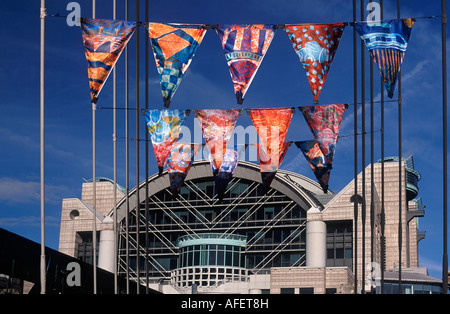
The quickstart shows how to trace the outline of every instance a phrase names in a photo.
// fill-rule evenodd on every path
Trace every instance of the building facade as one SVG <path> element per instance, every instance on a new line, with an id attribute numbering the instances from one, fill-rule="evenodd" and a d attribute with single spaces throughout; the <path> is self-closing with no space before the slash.
<path id="1" fill-rule="evenodd" d="M 362 188 L 362 172 L 357 179 L 357 194 L 366 201 L 359 203 L 355 212 L 355 184 L 354 179 L 338 193 L 328 192 L 324 194 L 318 183 L 294 172 L 279 170 L 267 192 L 262 187 L 259 165 L 243 161 L 240 162 L 222 200 L 218 198 L 209 160 L 201 160 L 194 163 L 178 196 L 174 197 L 171 192 L 168 174 L 154 175 L 127 193 L 107 179 L 97 180 L 96 229 L 98 233 L 98 266 L 113 272 L 116 266 L 118 275 L 149 285 L 152 289 L 166 293 L 316 293 L 358 293 L 375 289 L 383 268 L 386 273 L 399 268 L 400 260 L 402 269 L 417 269 L 419 265 L 418 256 L 418 243 L 423 237 L 416 220 L 425 214 L 418 194 L 419 172 L 415 172 L 412 157 L 401 162 L 402 184 L 402 202 L 399 202 L 399 162 L 394 158 L 365 169 L 365 189 Z M 92 182 L 85 182 L 81 199 L 63 199 L 59 251 L 90 262 L 92 250 Z M 399 221 L 402 227 L 401 248 L 398 239 Z M 384 185 L 381 184 L 381 171 L 384 166 Z M 370 272 L 365 270 L 368 265 L 374 265 Z M 366 220 L 360 219 L 365 208 Z M 371 186 L 371 172 L 375 178 Z"/>

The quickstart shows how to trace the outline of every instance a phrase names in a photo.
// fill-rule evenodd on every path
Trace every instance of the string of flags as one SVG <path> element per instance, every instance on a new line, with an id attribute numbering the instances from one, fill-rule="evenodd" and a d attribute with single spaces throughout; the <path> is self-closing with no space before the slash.
<path id="1" fill-rule="evenodd" d="M 265 190 L 269 187 L 289 147 L 294 143 L 301 150 L 324 192 L 328 192 L 328 184 L 339 130 L 347 105 L 322 105 L 299 107 L 315 140 L 296 142 L 286 142 L 285 137 L 295 110 L 291 108 L 257 109 L 246 109 L 255 127 L 260 141 L 257 148 L 262 183 Z M 168 108 L 206 33 L 211 28 L 207 25 L 148 23 L 148 34 L 160 80 L 163 104 Z M 267 24 L 241 25 L 224 25 L 212 26 L 218 36 L 228 65 L 238 105 L 243 104 L 244 98 L 268 50 L 279 26 Z M 82 37 L 88 66 L 88 74 L 92 104 L 97 102 L 100 92 L 121 54 L 134 33 L 138 23 L 129 21 L 81 18 Z M 191 110 L 154 109 L 144 112 L 160 175 L 167 167 L 173 194 L 177 196 L 201 144 L 183 144 L 177 142 L 181 129 Z M 308 24 L 282 25 L 298 57 L 310 84 L 314 105 L 319 104 L 319 98 L 346 27 L 348 23 Z M 397 19 L 372 22 L 358 22 L 352 23 L 379 68 L 388 96 L 392 98 L 415 19 Z M 205 144 L 208 148 L 217 192 L 221 198 L 237 166 L 239 153 L 246 149 L 228 148 L 228 143 L 242 111 L 238 109 L 211 109 L 207 110 L 194 110 L 194 114 L 200 124 Z"/>
<path id="2" fill-rule="evenodd" d="M 208 29 L 206 25 L 148 23 L 148 33 L 160 79 L 163 103 L 168 107 Z M 219 25 L 213 26 L 220 40 L 230 72 L 238 105 L 242 103 L 250 85 L 268 50 L 277 29 L 274 25 L 257 24 L 255 25 Z M 310 84 L 314 102 L 317 104 L 347 23 L 335 23 L 333 24 L 307 24 L 287 25 L 283 27 L 304 69 Z M 81 18 L 82 35 L 87 58 L 92 100 L 96 101 L 102 87 L 125 47 L 128 43 L 137 26 L 137 22 L 116 20 Z M 389 97 L 392 98 L 397 78 L 406 50 L 415 19 L 408 18 L 371 22 L 356 22 L 352 24 L 358 32 L 379 68 Z"/>
<path id="3" fill-rule="evenodd" d="M 242 111 L 238 109 L 212 109 L 194 110 L 195 117 L 200 125 L 205 145 L 209 152 L 209 158 L 213 175 L 216 182 L 216 191 L 221 199 L 238 163 L 240 154 L 250 145 L 256 145 L 263 189 L 267 191 L 281 164 L 290 146 L 294 143 L 303 153 L 325 194 L 328 190 L 328 184 L 340 128 L 344 114 L 348 106 L 344 104 L 327 105 L 300 107 L 299 108 L 311 130 L 314 140 L 294 142 L 285 140 L 295 108 L 278 108 L 248 109 L 247 113 L 250 117 L 259 137 L 259 143 L 249 143 L 229 149 L 228 144 Z M 193 162 L 201 144 L 183 143 L 176 142 L 180 133 L 180 129 L 191 110 L 165 109 L 146 109 L 145 114 L 146 123 L 161 176 L 164 167 L 167 167 L 173 195 L 177 195 L 186 176 Z"/>

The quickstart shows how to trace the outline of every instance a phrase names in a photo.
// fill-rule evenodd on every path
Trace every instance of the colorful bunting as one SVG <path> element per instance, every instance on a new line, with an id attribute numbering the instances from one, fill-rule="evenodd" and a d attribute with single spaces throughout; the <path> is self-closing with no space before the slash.
<path id="1" fill-rule="evenodd" d="M 275 152 L 269 153 L 266 150 L 263 145 L 257 144 L 257 148 L 258 156 L 263 187 L 266 192 L 271 184 L 286 154 L 288 149 L 293 142 L 285 142 L 281 144 L 281 147 L 276 155 Z"/>
<path id="2" fill-rule="evenodd" d="M 167 169 L 168 171 L 172 194 L 176 197 L 180 191 L 186 177 L 194 161 L 194 159 L 199 149 L 200 144 L 192 144 L 176 143 L 173 148 L 171 152 L 170 156 L 167 162 Z"/>
<path id="3" fill-rule="evenodd" d="M 207 29 L 202 25 L 174 25 L 155 23 L 149 23 L 149 37 L 153 50 L 161 85 L 162 94 L 165 106 L 169 107 L 172 98 L 189 66 L 197 50 L 203 39 Z"/>
<path id="4" fill-rule="evenodd" d="M 202 130 L 203 137 L 211 155 L 215 169 L 220 169 L 228 144 L 238 119 L 241 114 L 241 110 L 237 109 L 223 110 L 213 110 L 198 110 L 194 111 L 195 115 L 198 120 Z"/>
<path id="5" fill-rule="evenodd" d="M 408 42 L 415 19 L 395 19 L 393 20 L 386 20 L 378 22 L 366 22 L 356 23 L 355 27 L 361 38 L 364 42 L 372 57 L 374 62 L 378 64 L 385 87 L 388 93 L 388 97 L 392 98 L 394 91 L 396 82 L 406 51 Z"/>
<path id="6" fill-rule="evenodd" d="M 309 81 L 313 95 L 314 103 L 318 103 L 319 97 L 325 83 L 325 81 L 345 27 L 345 23 L 336 23 L 334 24 L 321 24 L 309 25 L 305 24 L 295 25 L 286 25 L 285 30 L 303 66 Z"/>
<path id="7" fill-rule="evenodd" d="M 282 108 L 278 109 L 250 109 L 246 111 L 250 117 L 259 137 L 261 145 L 257 144 L 257 149 L 263 186 L 267 189 L 270 185 L 290 145 L 290 142 L 285 142 L 286 135 L 291 121 L 294 110 L 290 108 Z"/>
<path id="8" fill-rule="evenodd" d="M 268 154 L 274 154 L 274 156 L 278 155 L 279 151 L 284 143 L 294 110 L 290 108 L 280 108 L 278 109 L 248 109 L 247 112 L 251 119 L 253 124 L 255 127 L 261 143 Z"/>
<path id="9" fill-rule="evenodd" d="M 302 112 L 307 123 L 325 158 L 329 167 L 333 166 L 332 165 L 338 135 L 341 124 L 347 105 L 343 104 L 338 105 L 327 105 L 315 106 L 299 107 L 300 111 Z"/>
<path id="10" fill-rule="evenodd" d="M 322 188 L 323 192 L 327 194 L 328 188 L 329 179 L 331 168 L 326 161 L 325 157 L 315 139 L 310 141 L 305 141 L 295 142 L 296 145 L 302 152 Z"/>
<path id="11" fill-rule="evenodd" d="M 103 86 L 121 54 L 134 32 L 136 27 L 136 22 L 115 20 L 81 18 L 81 22 L 82 36 L 86 58 L 88 62 L 88 74 L 90 86 L 91 100 L 95 104 L 99 94 Z"/>
<path id="12" fill-rule="evenodd" d="M 238 104 L 242 104 L 245 95 L 264 57 L 270 45 L 275 33 L 273 29 L 273 25 L 220 25 L 215 28 L 221 42 L 230 71 Z"/>
<path id="13" fill-rule="evenodd" d="M 246 149 L 247 145 L 243 145 L 242 149 L 238 149 L 236 144 L 234 149 L 227 149 L 224 155 L 224 158 L 221 166 L 219 170 L 216 169 L 214 161 L 209 154 L 209 158 L 214 176 L 216 192 L 219 196 L 219 200 L 222 200 L 227 187 L 232 178 L 234 172 L 237 167 L 239 161 L 239 157 L 240 153 Z"/>
<path id="14" fill-rule="evenodd" d="M 178 110 L 145 110 L 145 118 L 147 125 L 148 132 L 150 133 L 154 151 L 159 171 L 159 175 L 161 175 L 164 167 L 170 155 L 174 143 L 177 141 L 181 131 L 181 127 L 190 111 Z"/>

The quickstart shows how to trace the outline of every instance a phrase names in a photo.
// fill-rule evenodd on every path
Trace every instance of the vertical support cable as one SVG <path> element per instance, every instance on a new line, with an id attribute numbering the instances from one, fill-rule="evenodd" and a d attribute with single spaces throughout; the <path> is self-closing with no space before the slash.
<path id="1" fill-rule="evenodd" d="M 149 159 L 149 144 L 148 142 L 149 138 L 147 130 L 145 132 L 145 208 L 146 234 L 145 255 L 145 259 L 146 287 L 146 294 L 149 294 L 149 288 L 148 284 L 149 280 L 149 269 L 148 265 L 149 245 L 149 234 L 148 230 L 149 226 L 149 211 L 148 188 L 149 166 L 148 167 Z M 145 36 L 145 109 L 148 109 L 149 101 L 148 87 L 149 79 L 149 37 L 146 31 Z M 145 7 L 145 20 L 147 26 L 149 22 L 149 0 L 146 0 Z"/>
<path id="2" fill-rule="evenodd" d="M 125 48 L 125 131 L 126 145 L 125 152 L 126 174 L 126 202 L 125 225 L 125 231 L 126 235 L 125 246 L 126 246 L 125 250 L 126 258 L 125 256 L 126 264 L 126 293 L 129 294 L 129 124 L 128 108 L 129 102 L 129 89 L 128 74 L 129 70 L 128 67 L 129 59 L 128 48 L 128 44 Z M 128 0 L 125 0 L 125 20 L 128 20 L 129 16 L 128 11 Z"/>
<path id="3" fill-rule="evenodd" d="M 402 268 L 402 222 L 402 142 L 402 127 L 401 123 L 402 119 L 402 112 L 401 107 L 402 103 L 401 88 L 401 69 L 398 75 L 398 148 L 399 154 L 398 158 L 399 174 L 399 210 L 398 238 L 399 258 L 399 272 L 398 289 L 400 295 L 402 292 L 402 276 L 401 272 Z M 397 18 L 400 19 L 400 0 L 397 0 Z"/>
<path id="4" fill-rule="evenodd" d="M 137 277 L 136 292 L 138 295 L 140 292 L 140 234 L 139 236 L 140 228 L 140 211 L 139 188 L 139 169 L 140 171 L 139 162 L 139 26 L 136 29 L 136 61 L 135 59 L 136 67 L 136 126 L 136 191 L 136 247 L 137 245 L 136 254 L 136 273 Z M 139 13 L 139 0 L 136 0 L 136 19 L 138 22 L 140 18 Z"/>
<path id="5" fill-rule="evenodd" d="M 117 101 L 117 80 L 116 65 L 113 70 L 113 168 L 114 188 L 113 193 L 114 201 L 114 225 L 113 223 L 114 229 L 114 293 L 118 295 L 117 276 L 117 255 L 118 249 L 117 244 L 118 240 L 117 233 L 117 117 L 116 113 Z M 117 19 L 117 5 L 116 0 L 113 0 L 113 19 Z"/>
<path id="6" fill-rule="evenodd" d="M 92 154 L 93 166 L 92 170 L 93 174 L 93 220 L 93 233 L 92 231 L 93 238 L 92 242 L 93 248 L 93 293 L 97 295 L 97 241 L 96 210 L 96 99 L 92 103 Z M 96 17 L 96 0 L 92 0 L 92 15 L 95 20 Z"/>
<path id="7" fill-rule="evenodd" d="M 380 132 L 381 140 L 381 215 L 380 219 L 381 231 L 381 246 L 380 244 L 381 252 L 381 294 L 384 294 L 384 282 L 385 260 L 385 253 L 386 255 L 385 246 L 385 221 L 384 192 L 385 194 L 384 185 L 384 125 L 384 87 L 383 80 L 381 77 L 380 81 L 381 99 L 381 134 Z M 382 21 L 384 17 L 383 10 L 383 0 L 380 0 L 380 18 Z"/>
<path id="8" fill-rule="evenodd" d="M 362 221 L 362 294 L 365 294 L 365 226 L 366 220 L 365 183 L 365 121 L 365 63 L 365 50 L 364 43 L 361 39 L 361 83 L 362 115 L 362 178 L 362 213 L 361 217 Z M 361 20 L 364 20 L 364 0 L 361 0 Z"/>
<path id="9" fill-rule="evenodd" d="M 358 133 L 357 124 L 358 107 L 357 102 L 358 102 L 357 95 L 357 36 L 356 30 L 357 29 L 353 28 L 353 57 L 354 65 L 353 63 L 354 77 L 354 195 L 358 195 L 358 168 L 357 164 L 358 160 L 358 156 L 357 133 Z M 354 243 L 355 246 L 354 251 L 354 272 L 355 278 L 354 293 L 357 294 L 358 270 L 358 229 L 358 202 L 354 202 L 354 232 L 355 236 Z M 356 0 L 353 0 L 353 22 L 356 22 L 357 17 L 356 12 Z"/>
<path id="10" fill-rule="evenodd" d="M 442 277 L 442 293 L 447 295 L 448 285 L 448 276 L 447 233 L 447 184 L 447 65 L 446 58 L 447 54 L 446 47 L 446 30 L 447 18 L 445 0 L 441 0 L 441 12 L 442 34 L 442 75 L 443 97 L 443 177 L 444 175 L 443 182 L 443 254 Z"/>
<path id="11" fill-rule="evenodd" d="M 45 244 L 45 152 L 45 98 L 45 21 L 46 15 L 45 0 L 41 0 L 40 17 L 40 91 L 40 201 L 41 211 L 40 215 L 41 223 L 41 244 L 40 267 L 40 283 L 41 287 L 40 291 L 42 295 L 46 293 L 46 267 Z"/>
<path id="12" fill-rule="evenodd" d="M 371 266 L 374 261 L 374 210 L 375 212 L 374 195 L 375 192 L 374 187 L 374 93 L 373 89 L 374 85 L 373 68 L 373 64 L 374 62 L 372 54 L 370 54 L 370 119 L 371 129 L 370 142 L 371 150 L 370 148 L 371 154 L 370 158 L 371 160 L 371 177 L 370 188 L 371 192 L 370 211 L 370 256 Z M 371 283 L 371 293 L 373 288 Z M 373 0 L 370 0 L 371 5 L 372 4 Z"/>

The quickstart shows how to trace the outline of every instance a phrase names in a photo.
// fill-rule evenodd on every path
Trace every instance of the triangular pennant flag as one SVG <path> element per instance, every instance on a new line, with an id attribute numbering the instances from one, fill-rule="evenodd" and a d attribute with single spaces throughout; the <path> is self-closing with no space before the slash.
<path id="1" fill-rule="evenodd" d="M 412 29 L 415 19 L 395 19 L 391 20 L 386 20 L 375 22 L 363 22 L 355 23 L 355 27 L 365 44 L 366 48 L 369 50 L 374 62 L 378 64 L 383 81 L 389 97 L 393 97 L 395 86 L 405 54 Z"/>
<path id="2" fill-rule="evenodd" d="M 204 110 L 194 110 L 195 115 L 198 120 L 202 130 L 203 137 L 213 160 L 215 169 L 220 169 L 228 144 L 238 119 L 241 114 L 241 110 L 237 109 L 224 110 L 216 109 L 208 109 Z"/>
<path id="3" fill-rule="evenodd" d="M 193 58 L 207 31 L 203 25 L 175 25 L 155 23 L 149 23 L 149 37 L 153 50 L 158 73 L 159 73 L 163 99 L 165 107 L 169 107 L 172 98 L 189 66 Z"/>
<path id="4" fill-rule="evenodd" d="M 159 175 L 161 175 L 168 158 L 169 158 L 173 145 L 178 139 L 181 131 L 181 127 L 190 111 L 178 110 L 170 110 L 145 110 L 145 118 L 147 125 L 148 132 L 150 133 L 153 147 L 159 171 Z"/>
<path id="5" fill-rule="evenodd" d="M 219 25 L 215 28 L 221 42 L 229 68 L 232 80 L 234 85 L 234 89 L 238 104 L 242 104 L 245 95 L 274 37 L 275 33 L 272 25 L 254 24 L 256 25 Z"/>
<path id="6" fill-rule="evenodd" d="M 88 74 L 90 85 L 91 97 L 91 101 L 95 103 L 103 86 L 121 54 L 134 32 L 136 27 L 136 22 L 116 20 L 98 19 L 82 18 L 81 21 L 82 36 L 86 58 L 88 62 Z"/>
<path id="7" fill-rule="evenodd" d="M 314 24 L 286 25 L 285 30 L 303 66 L 309 81 L 313 95 L 314 103 L 318 103 L 319 97 L 322 90 L 332 62 L 337 49 L 345 27 L 345 23 L 336 23 L 334 24 Z"/>
<path id="8" fill-rule="evenodd" d="M 334 105 L 309 106 L 299 108 L 303 114 L 306 121 L 325 158 L 327 162 L 328 166 L 332 166 L 338 135 L 342 120 L 347 107 L 347 105 L 343 104 L 338 105 L 334 104 Z"/>
<path id="9" fill-rule="evenodd" d="M 195 144 L 175 143 L 170 156 L 167 162 L 167 169 L 168 171 L 172 194 L 176 197 L 180 191 L 186 177 L 194 161 L 194 159 L 198 151 L 200 144 Z"/>
<path id="10" fill-rule="evenodd" d="M 222 200 L 227 187 L 233 176 L 235 170 L 236 170 L 239 160 L 239 155 L 246 149 L 247 145 L 245 145 L 240 149 L 237 148 L 236 144 L 234 149 L 227 149 L 225 153 L 223 161 L 219 171 L 215 168 L 214 161 L 209 154 L 209 158 L 214 176 L 216 192 L 218 195 L 220 200 Z"/>
<path id="11" fill-rule="evenodd" d="M 315 139 L 310 141 L 303 141 L 295 142 L 296 146 L 301 150 L 304 156 L 308 162 L 324 193 L 327 193 L 328 189 L 329 178 L 331 170 L 331 166 L 329 166 L 319 146 Z"/>
<path id="12" fill-rule="evenodd" d="M 262 184 L 266 193 L 269 188 L 286 154 L 288 149 L 292 142 L 284 142 L 278 152 L 278 153 L 273 152 L 269 154 L 265 149 L 263 145 L 257 144 L 258 160 L 259 160 L 260 170 L 262 180 Z"/>
<path id="13" fill-rule="evenodd" d="M 247 112 L 251 119 L 253 124 L 255 127 L 261 143 L 268 154 L 272 154 L 272 151 L 277 156 L 285 140 L 293 114 L 295 110 L 288 108 L 278 108 L 276 109 L 248 109 Z"/>
<path id="14" fill-rule="evenodd" d="M 287 134 L 294 110 L 290 108 L 278 108 L 276 109 L 248 109 L 247 112 L 250 117 L 259 137 L 261 145 L 257 144 L 257 149 L 263 186 L 267 190 L 271 183 L 284 157 L 291 142 L 284 142 Z"/>

